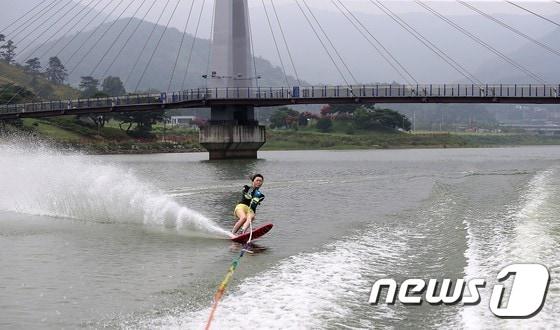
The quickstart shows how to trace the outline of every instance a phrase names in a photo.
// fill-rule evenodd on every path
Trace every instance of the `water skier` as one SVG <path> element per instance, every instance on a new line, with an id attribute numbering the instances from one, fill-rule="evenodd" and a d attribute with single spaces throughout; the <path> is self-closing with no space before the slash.
<path id="1" fill-rule="evenodd" d="M 252 186 L 245 185 L 242 192 L 242 198 L 236 206 L 234 210 L 234 215 L 236 216 L 237 220 L 232 230 L 232 234 L 235 235 L 240 228 L 241 230 L 240 234 L 244 233 L 255 218 L 257 206 L 263 201 L 265 197 L 260 190 L 261 187 L 264 181 L 264 177 L 260 174 L 256 174 L 251 178 Z"/>

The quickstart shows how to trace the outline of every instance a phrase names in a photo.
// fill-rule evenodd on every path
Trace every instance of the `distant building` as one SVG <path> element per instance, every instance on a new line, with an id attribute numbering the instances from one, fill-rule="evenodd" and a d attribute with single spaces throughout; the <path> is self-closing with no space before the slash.
<path id="1" fill-rule="evenodd" d="M 191 128 L 196 128 L 197 126 L 195 123 L 196 116 L 172 116 L 169 121 L 172 126 L 177 126 Z"/>
<path id="2" fill-rule="evenodd" d="M 536 124 L 500 124 L 500 128 L 511 129 L 518 129 L 523 130 L 529 133 L 535 134 L 548 135 L 548 136 L 555 135 L 560 135 L 560 125 L 547 123 L 548 124 L 540 124 L 542 125 Z"/>

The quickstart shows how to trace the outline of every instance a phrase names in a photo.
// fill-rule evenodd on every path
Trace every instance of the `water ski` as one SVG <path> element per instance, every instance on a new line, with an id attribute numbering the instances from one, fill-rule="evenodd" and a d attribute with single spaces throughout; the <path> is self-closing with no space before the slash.
<path id="1" fill-rule="evenodd" d="M 247 232 L 237 236 L 231 239 L 233 242 L 242 243 L 247 243 L 248 239 L 254 240 L 262 236 L 272 229 L 273 225 L 274 224 L 266 224 L 256 228 L 251 232 Z"/>

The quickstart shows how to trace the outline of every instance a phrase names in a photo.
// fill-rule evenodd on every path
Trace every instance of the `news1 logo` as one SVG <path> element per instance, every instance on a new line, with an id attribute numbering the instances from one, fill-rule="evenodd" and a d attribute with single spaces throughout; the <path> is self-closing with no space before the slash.
<path id="1" fill-rule="evenodd" d="M 504 284 L 496 284 L 493 288 L 489 304 L 491 312 L 499 318 L 529 318 L 535 316 L 542 309 L 547 294 L 550 277 L 549 271 L 545 266 L 538 264 L 512 264 L 502 269 L 497 276 L 498 282 L 505 283 L 513 275 L 515 275 L 507 300 L 505 293 L 506 289 Z M 402 304 L 422 304 L 424 295 L 425 301 L 431 304 L 441 304 L 452 305 L 460 302 L 464 305 L 475 305 L 481 303 L 479 288 L 485 287 L 486 283 L 484 279 L 476 278 L 467 282 L 463 279 L 457 279 L 452 293 L 451 291 L 452 283 L 450 279 L 443 279 L 438 293 L 436 293 L 439 283 L 438 279 L 430 279 L 427 283 L 422 279 L 406 279 L 399 287 L 394 279 L 380 279 L 373 284 L 369 300 L 369 304 L 377 304 L 383 288 L 387 288 L 385 303 L 394 305 L 396 296 Z M 469 296 L 465 296 L 465 288 L 468 288 Z"/>

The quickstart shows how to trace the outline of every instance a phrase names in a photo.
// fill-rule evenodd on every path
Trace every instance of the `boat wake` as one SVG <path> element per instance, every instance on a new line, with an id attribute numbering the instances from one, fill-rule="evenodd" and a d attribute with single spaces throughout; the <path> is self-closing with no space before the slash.
<path id="1" fill-rule="evenodd" d="M 93 157 L 76 153 L 65 153 L 43 144 L 8 143 L 0 146 L 0 210 L 35 215 L 66 218 L 104 223 L 141 223 L 146 226 L 176 230 L 178 233 L 194 236 L 225 238 L 229 233 L 201 214 L 178 203 L 170 196 L 137 177 L 132 171 L 122 168 L 115 164 L 109 164 L 96 161 Z"/>

